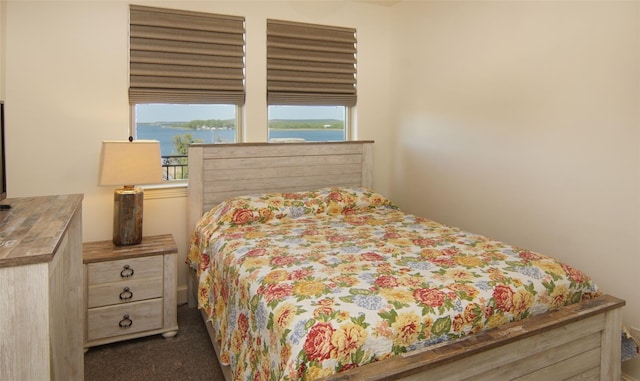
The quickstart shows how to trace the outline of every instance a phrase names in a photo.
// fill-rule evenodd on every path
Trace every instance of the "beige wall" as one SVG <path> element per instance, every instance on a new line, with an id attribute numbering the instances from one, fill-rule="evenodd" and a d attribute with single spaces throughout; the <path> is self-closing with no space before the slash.
<path id="1" fill-rule="evenodd" d="M 0 1 L 0 100 L 4 100 L 5 88 L 5 69 L 5 58 L 6 24 L 6 5 L 5 1 Z"/>
<path id="2" fill-rule="evenodd" d="M 113 188 L 97 187 L 98 156 L 102 139 L 127 139 L 129 126 L 128 85 L 128 1 L 7 1 L 6 46 L 2 51 L 6 59 L 6 74 L 2 79 L 6 87 L 9 197 L 15 197 L 61 193 L 81 193 L 85 194 L 83 224 L 85 241 L 111 239 Z M 266 141 L 266 48 L 265 31 L 267 18 L 355 27 L 358 32 L 359 84 L 357 138 L 379 140 L 374 154 L 380 163 L 375 174 L 377 187 L 385 191 L 389 146 L 385 144 L 390 138 L 388 103 L 388 7 L 358 2 L 235 1 L 135 1 L 139 4 L 245 16 L 247 32 L 246 69 L 247 98 L 245 112 L 246 129 L 244 133 L 246 141 Z M 179 265 L 184 264 L 188 239 L 186 230 L 185 189 L 145 191 L 144 235 L 172 233 L 180 246 Z M 178 278 L 180 298 L 186 295 L 186 265 Z"/>
<path id="3" fill-rule="evenodd" d="M 588 272 L 606 292 L 627 300 L 624 317 L 626 323 L 640 328 L 640 299 L 638 295 L 640 211 L 639 166 L 640 132 L 640 2 L 402 2 L 394 7 L 394 41 L 411 41 L 405 44 L 394 44 L 391 54 L 396 84 L 392 89 L 394 137 L 394 169 L 390 184 L 392 197 L 406 210 L 554 256 Z M 640 366 L 637 360 L 625 364 L 625 370 L 640 379 Z"/>
<path id="4" fill-rule="evenodd" d="M 358 138 L 376 140 L 374 186 L 408 211 L 556 256 L 590 273 L 607 292 L 626 299 L 625 323 L 640 327 L 640 303 L 634 282 L 640 263 L 640 146 L 640 2 L 390 2 L 390 7 L 363 1 L 142 1 L 136 3 L 240 15 L 247 19 L 247 71 L 246 140 L 263 142 L 266 136 L 264 33 L 266 17 L 356 27 L 358 31 Z M 0 40 L 1 83 L 7 105 L 9 197 L 63 193 L 84 193 L 84 240 L 110 239 L 113 189 L 96 187 L 100 141 L 128 137 L 127 64 L 127 1 L 29 1 L 19 0 L 6 3 L 5 38 Z M 180 265 L 184 260 L 187 240 L 184 190 L 146 191 L 144 234 L 174 233 L 180 246 Z M 625 363 L 625 371 L 640 379 L 638 362 Z M 179 275 L 179 289 L 184 294 L 185 272 Z"/>

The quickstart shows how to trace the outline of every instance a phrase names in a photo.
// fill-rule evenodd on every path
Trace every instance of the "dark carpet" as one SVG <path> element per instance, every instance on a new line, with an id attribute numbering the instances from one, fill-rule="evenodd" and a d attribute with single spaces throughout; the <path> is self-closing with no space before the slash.
<path id="1" fill-rule="evenodd" d="M 223 381 L 224 377 L 217 361 L 214 350 L 199 312 L 196 308 L 189 308 L 186 304 L 178 307 L 178 321 L 179 329 L 178 333 L 174 338 L 166 339 L 158 335 L 94 347 L 90 348 L 84 358 L 85 381 L 117 381 L 121 380 L 136 381 L 140 380 L 145 381 L 208 380 Z"/>

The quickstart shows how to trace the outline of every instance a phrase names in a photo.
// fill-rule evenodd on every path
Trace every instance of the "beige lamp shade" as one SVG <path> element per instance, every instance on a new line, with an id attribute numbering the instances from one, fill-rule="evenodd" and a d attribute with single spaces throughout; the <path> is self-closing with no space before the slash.
<path id="1" fill-rule="evenodd" d="M 160 142 L 153 140 L 137 140 L 135 141 L 103 141 L 102 146 L 100 164 L 98 185 L 103 186 L 112 186 L 153 184 L 163 182 L 160 147 Z"/>

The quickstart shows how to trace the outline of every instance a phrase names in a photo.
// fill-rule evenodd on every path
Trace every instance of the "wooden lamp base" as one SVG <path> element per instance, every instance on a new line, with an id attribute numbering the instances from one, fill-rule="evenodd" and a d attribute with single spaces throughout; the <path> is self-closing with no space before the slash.
<path id="1" fill-rule="evenodd" d="M 118 246 L 123 246 L 139 244 L 142 240 L 143 212 L 143 207 L 144 193 L 141 187 L 130 186 L 126 186 L 115 190 L 114 195 L 114 209 L 113 232 L 113 243 Z"/>

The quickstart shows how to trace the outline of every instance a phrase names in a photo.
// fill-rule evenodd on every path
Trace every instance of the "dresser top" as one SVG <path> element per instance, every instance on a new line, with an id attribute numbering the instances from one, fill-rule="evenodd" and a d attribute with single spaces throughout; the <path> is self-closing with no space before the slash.
<path id="1" fill-rule="evenodd" d="M 20 266 L 30 264 L 42 263 L 51 261 L 74 215 L 80 210 L 83 197 L 83 194 L 62 195 L 16 198 L 5 199 L 2 204 L 10 205 L 12 209 L 0 210 L 0 267 Z"/>

